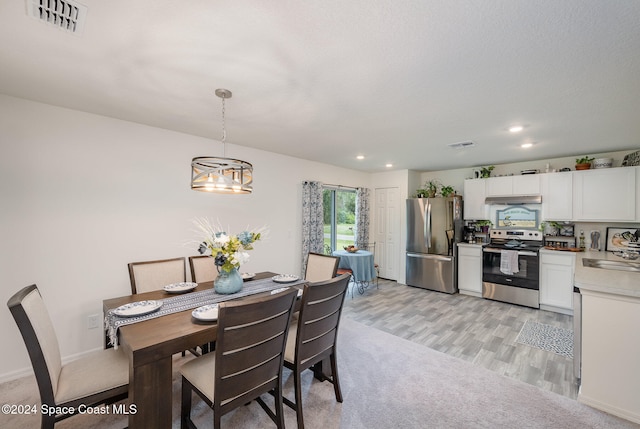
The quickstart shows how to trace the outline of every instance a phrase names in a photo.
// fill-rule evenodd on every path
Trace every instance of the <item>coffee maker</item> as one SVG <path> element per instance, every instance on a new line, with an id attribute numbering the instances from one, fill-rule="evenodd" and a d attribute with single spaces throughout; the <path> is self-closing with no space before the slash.
<path id="1" fill-rule="evenodd" d="M 470 243 L 475 243 L 475 227 L 465 226 L 464 229 L 464 238 L 465 242 Z"/>

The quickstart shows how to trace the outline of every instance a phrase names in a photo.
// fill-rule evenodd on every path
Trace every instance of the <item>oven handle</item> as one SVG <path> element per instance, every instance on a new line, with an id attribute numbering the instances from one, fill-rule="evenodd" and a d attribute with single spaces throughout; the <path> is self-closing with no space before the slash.
<path id="1" fill-rule="evenodd" d="M 529 251 L 517 251 L 518 255 L 525 256 L 537 256 L 537 253 Z M 500 249 L 489 248 L 485 247 L 484 249 L 483 247 L 483 252 L 494 253 L 501 253 L 502 250 Z"/>

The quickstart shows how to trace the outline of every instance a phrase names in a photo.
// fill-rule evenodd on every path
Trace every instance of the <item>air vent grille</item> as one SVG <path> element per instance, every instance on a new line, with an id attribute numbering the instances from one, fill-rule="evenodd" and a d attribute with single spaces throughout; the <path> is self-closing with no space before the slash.
<path id="1" fill-rule="evenodd" d="M 55 26 L 65 31 L 76 34 L 80 34 L 82 32 L 87 11 L 87 7 L 78 3 L 67 0 L 27 0 L 27 11 L 28 15 L 50 25 Z"/>
<path id="2" fill-rule="evenodd" d="M 465 142 L 461 142 L 448 144 L 448 146 L 454 149 L 461 149 L 475 146 L 475 143 L 472 141 L 463 141 Z"/>

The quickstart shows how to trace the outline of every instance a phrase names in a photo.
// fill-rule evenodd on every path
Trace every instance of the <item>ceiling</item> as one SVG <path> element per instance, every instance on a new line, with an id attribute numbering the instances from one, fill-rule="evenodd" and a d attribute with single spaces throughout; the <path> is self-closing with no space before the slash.
<path id="1" fill-rule="evenodd" d="M 231 89 L 233 97 L 226 102 L 226 142 L 369 172 L 391 169 L 439 170 L 640 148 L 640 0 L 326 0 L 322 1 L 198 0 L 183 2 L 164 0 L 80 0 L 88 8 L 83 30 L 75 35 L 26 15 L 31 0 L 0 0 L 0 93 L 217 140 L 221 138 L 221 100 L 214 95 L 215 88 Z M 476 142 L 474 147 L 454 150 L 446 145 L 466 141 Z M 210 153 L 197 155 L 222 155 L 222 145 L 215 142 Z M 525 126 L 517 135 L 507 129 L 515 123 Z M 529 149 L 519 147 L 524 142 L 536 143 Z M 226 156 L 233 156 L 231 145 Z"/>

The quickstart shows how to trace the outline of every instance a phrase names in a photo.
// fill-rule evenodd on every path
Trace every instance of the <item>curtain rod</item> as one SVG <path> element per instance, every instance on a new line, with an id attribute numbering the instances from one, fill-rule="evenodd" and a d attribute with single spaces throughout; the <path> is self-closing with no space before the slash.
<path id="1" fill-rule="evenodd" d="M 353 190 L 357 190 L 358 188 L 341 185 L 328 184 L 324 184 L 325 187 L 334 187 L 339 189 L 341 188 Z"/>

